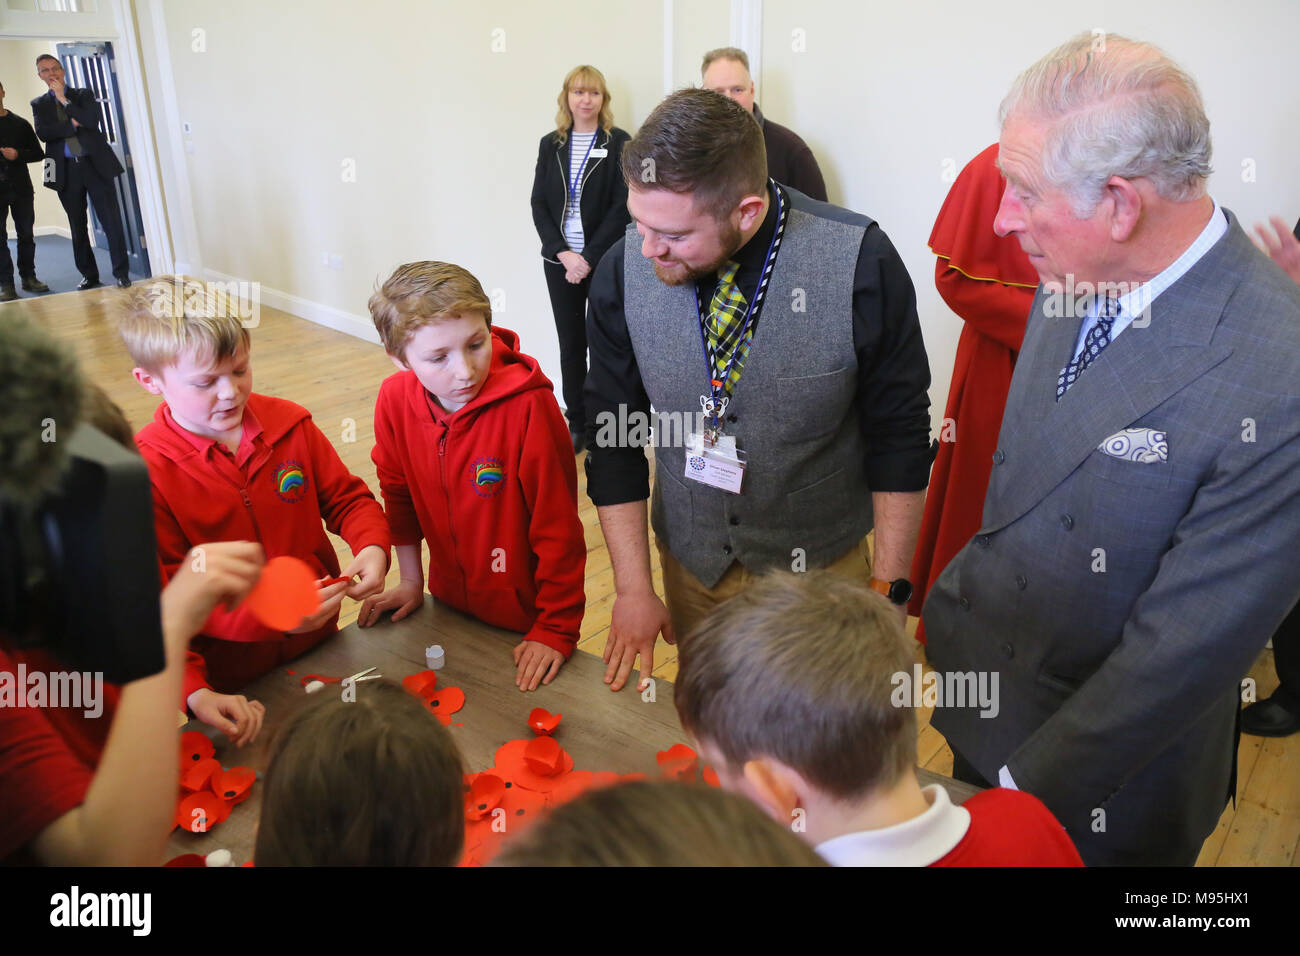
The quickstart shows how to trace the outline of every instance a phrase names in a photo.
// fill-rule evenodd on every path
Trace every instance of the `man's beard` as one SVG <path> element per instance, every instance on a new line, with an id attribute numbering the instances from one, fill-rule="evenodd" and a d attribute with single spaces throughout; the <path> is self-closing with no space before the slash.
<path id="1" fill-rule="evenodd" d="M 663 267 L 657 263 L 653 264 L 656 277 L 663 283 L 670 286 L 681 286 L 711 276 L 716 277 L 718 270 L 727 263 L 742 244 L 742 231 L 728 220 L 722 227 L 719 237 L 721 248 L 727 250 L 714 261 L 703 267 L 693 269 L 687 268 L 681 263 L 674 267 Z"/>

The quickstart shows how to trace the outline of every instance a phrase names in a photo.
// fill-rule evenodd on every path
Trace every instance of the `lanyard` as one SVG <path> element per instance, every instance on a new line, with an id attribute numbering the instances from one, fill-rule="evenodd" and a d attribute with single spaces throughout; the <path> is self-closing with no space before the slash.
<path id="1" fill-rule="evenodd" d="M 776 223 L 766 254 L 753 300 L 749 303 L 737 343 L 720 379 L 715 377 L 716 363 L 714 354 L 709 344 L 706 326 L 708 320 L 696 285 L 696 299 L 702 345 L 711 392 L 709 396 L 700 396 L 701 408 L 712 420 L 712 429 L 716 434 L 720 429 L 720 419 L 729 403 L 731 374 L 739 357 L 751 327 L 757 320 L 774 263 L 774 251 L 783 234 L 786 207 L 779 186 L 772 181 L 776 202 Z"/>
<path id="2" fill-rule="evenodd" d="M 566 171 L 566 183 L 571 207 L 576 203 L 576 193 L 575 182 L 571 164 Z M 581 174 L 586 164 L 597 137 L 599 131 L 597 129 L 593 134 L 578 170 L 578 177 L 579 183 L 581 178 Z M 571 134 L 569 143 L 571 154 L 573 142 Z"/>

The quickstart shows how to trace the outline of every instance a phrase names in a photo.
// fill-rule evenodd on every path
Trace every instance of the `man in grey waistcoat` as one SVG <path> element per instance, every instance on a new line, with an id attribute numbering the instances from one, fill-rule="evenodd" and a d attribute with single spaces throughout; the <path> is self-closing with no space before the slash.
<path id="1" fill-rule="evenodd" d="M 993 228 L 1018 239 L 1042 278 L 1011 385 L 979 531 L 941 574 L 923 609 L 930 658 L 947 688 L 971 676 L 999 678 L 1000 707 L 987 716 L 969 706 L 937 706 L 931 721 L 955 750 L 954 776 L 1017 787 L 1038 796 L 1065 826 L 1087 864 L 1192 865 L 1233 791 L 1241 679 L 1300 594 L 1300 390 L 1300 289 L 1247 238 L 1236 218 L 1207 195 L 1211 133 L 1195 81 L 1157 49 L 1119 37 L 1082 34 L 1022 73 L 1003 103 L 998 163 L 1008 181 Z"/>
<path id="2" fill-rule="evenodd" d="M 762 132 L 743 108 L 720 94 L 699 89 L 674 92 L 657 107 L 622 154 L 633 224 L 601 261 L 592 280 L 588 318 L 591 369 L 587 381 L 587 484 L 610 552 L 616 590 L 605 657 L 611 690 L 621 689 L 639 655 L 642 688 L 652 672 L 656 637 L 673 643 L 718 603 L 743 590 L 753 575 L 772 568 L 796 572 L 823 566 L 860 579 L 896 603 L 899 622 L 905 621 L 909 573 L 930 468 L 928 370 L 910 277 L 888 238 L 871 218 L 820 202 L 769 180 Z M 666 608 L 652 586 L 645 501 L 649 496 L 646 424 L 654 424 L 656 474 L 651 514 L 663 571 Z M 874 528 L 874 552 L 869 560 L 863 539 Z"/>

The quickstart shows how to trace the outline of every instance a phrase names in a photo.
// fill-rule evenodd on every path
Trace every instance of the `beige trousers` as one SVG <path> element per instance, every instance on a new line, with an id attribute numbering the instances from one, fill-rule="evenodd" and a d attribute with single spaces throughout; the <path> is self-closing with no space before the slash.
<path id="1" fill-rule="evenodd" d="M 714 587 L 708 589 L 660 543 L 656 540 L 661 562 L 665 602 L 678 640 L 682 640 L 713 608 L 749 587 L 757 576 L 735 561 Z M 827 567 L 828 571 L 868 584 L 871 577 L 871 564 L 868 544 L 866 538 Z"/>

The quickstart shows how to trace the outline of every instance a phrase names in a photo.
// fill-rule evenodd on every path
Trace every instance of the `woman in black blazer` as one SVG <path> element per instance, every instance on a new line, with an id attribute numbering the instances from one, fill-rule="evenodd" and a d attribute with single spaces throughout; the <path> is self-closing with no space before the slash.
<path id="1" fill-rule="evenodd" d="M 630 135 L 613 125 L 610 98 L 602 73 L 590 65 L 582 65 L 568 72 L 557 99 L 556 129 L 541 137 L 531 201 L 534 222 L 542 245 L 543 266 L 558 334 L 561 358 L 562 393 L 575 453 L 582 450 L 584 427 L 583 388 L 587 371 L 586 304 L 592 274 L 604 253 L 623 235 L 630 218 L 626 208 L 627 190 L 621 171 L 621 152 Z"/>

